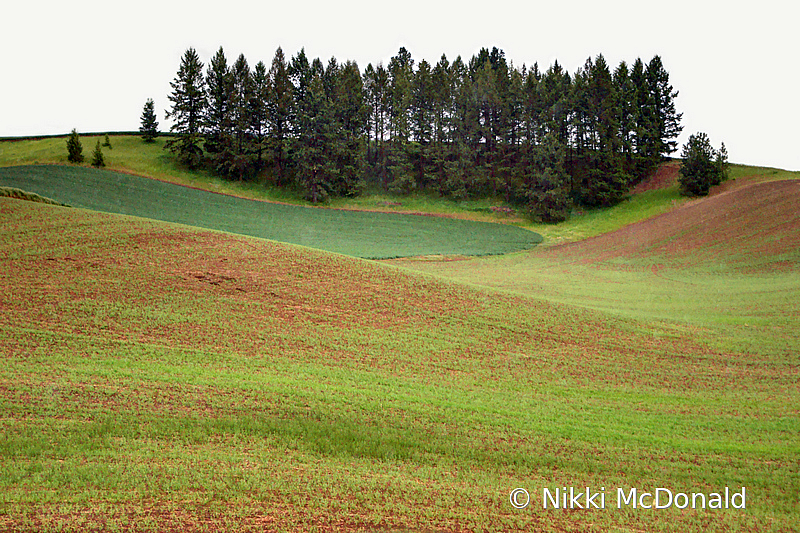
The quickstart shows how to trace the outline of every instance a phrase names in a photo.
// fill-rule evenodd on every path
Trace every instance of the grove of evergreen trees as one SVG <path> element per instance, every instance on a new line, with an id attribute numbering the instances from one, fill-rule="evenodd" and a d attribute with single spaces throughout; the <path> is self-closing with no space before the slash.
<path id="1" fill-rule="evenodd" d="M 543 73 L 538 66 L 516 68 L 499 49 L 483 49 L 465 63 L 460 56 L 451 62 L 443 55 L 436 64 L 414 60 L 404 47 L 387 64 L 368 65 L 362 72 L 354 62 L 309 60 L 303 49 L 289 60 L 279 47 L 269 69 L 260 61 L 252 70 L 242 54 L 231 65 L 221 47 L 205 68 L 194 49 L 186 50 L 169 97 L 172 138 L 167 143 L 182 163 L 193 168 L 206 167 L 229 179 L 247 180 L 262 176 L 281 186 L 298 186 L 315 203 L 331 196 L 355 195 L 369 182 L 398 193 L 427 189 L 452 198 L 499 195 L 544 221 L 564 220 L 573 205 L 606 206 L 618 202 L 665 157 L 676 150 L 682 115 L 675 110 L 676 92 L 658 55 L 646 64 L 640 59 L 612 70 L 602 55 L 590 60 L 572 76 L 556 62 Z"/>

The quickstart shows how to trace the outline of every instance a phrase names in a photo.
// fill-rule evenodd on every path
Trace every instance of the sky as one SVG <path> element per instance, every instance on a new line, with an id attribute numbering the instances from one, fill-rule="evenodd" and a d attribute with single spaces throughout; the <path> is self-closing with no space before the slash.
<path id="1" fill-rule="evenodd" d="M 304 47 L 309 58 L 355 60 L 363 71 L 367 64 L 387 63 L 402 45 L 418 63 L 422 58 L 434 65 L 441 56 L 469 58 L 483 48 L 498 47 L 515 66 L 538 64 L 542 71 L 557 61 L 572 74 L 590 58 L 602 53 L 611 67 L 640 58 L 646 63 L 659 54 L 674 88 L 679 91 L 675 107 L 683 113 L 681 147 L 692 133 L 706 132 L 715 148 L 724 142 L 731 162 L 800 170 L 800 100 L 799 36 L 792 2 L 769 0 L 750 2 L 679 0 L 658 3 L 626 0 L 556 1 L 461 0 L 457 1 L 413 0 L 386 2 L 379 0 L 299 0 L 269 1 L 139 0 L 135 2 L 27 0 L 4 6 L 0 24 L 0 137 L 61 134 L 76 128 L 79 132 L 138 131 L 143 105 L 149 97 L 155 101 L 161 130 L 169 129 L 163 114 L 169 104 L 170 82 L 175 78 L 183 53 L 192 46 L 206 65 L 221 45 L 230 63 L 243 53 L 252 68 L 259 60 L 269 66 L 279 45 L 289 59 Z"/>

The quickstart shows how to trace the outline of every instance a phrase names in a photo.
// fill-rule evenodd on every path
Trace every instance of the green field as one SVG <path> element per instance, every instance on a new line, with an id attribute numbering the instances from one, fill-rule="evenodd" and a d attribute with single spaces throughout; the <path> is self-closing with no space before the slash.
<path id="1" fill-rule="evenodd" d="M 34 165 L 0 168 L 0 184 L 33 192 L 72 206 L 106 212 L 131 215 L 269 239 L 365 258 L 386 258 L 423 255 L 484 255 L 499 254 L 531 248 L 542 240 L 538 234 L 513 226 L 451 218 L 437 218 L 405 214 L 325 209 L 257 201 L 178 185 L 171 183 L 110 171 L 76 167 L 49 165 Z"/>
<path id="2" fill-rule="evenodd" d="M 738 168 L 735 181 L 705 200 L 678 199 L 674 187 L 642 193 L 611 210 L 579 213 L 567 223 L 543 228 L 548 245 L 505 255 L 460 260 L 415 258 L 376 262 L 245 236 L 120 215 L 0 197 L 0 352 L 0 531 L 672 531 L 796 531 L 800 513 L 800 332 L 800 195 L 797 182 L 771 182 L 797 174 Z M 746 509 L 617 509 L 616 490 L 720 493 L 747 487 Z M 542 509 L 543 488 L 606 489 L 606 509 Z M 531 491 L 531 506 L 515 510 L 508 495 L 517 486 Z M 34 163 L 30 153 L 14 162 Z M 444 224 L 447 218 L 416 217 Z"/>

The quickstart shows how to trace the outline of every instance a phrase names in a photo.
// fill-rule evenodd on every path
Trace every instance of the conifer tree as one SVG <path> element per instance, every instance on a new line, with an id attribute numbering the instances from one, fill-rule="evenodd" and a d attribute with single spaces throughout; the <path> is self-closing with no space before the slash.
<path id="1" fill-rule="evenodd" d="M 230 169 L 229 165 L 230 161 L 229 155 L 233 144 L 233 120 L 232 101 L 234 96 L 233 79 L 223 48 L 220 47 L 210 62 L 205 77 L 205 82 L 207 89 L 207 104 L 203 120 L 203 128 L 205 143 L 205 149 L 209 154 L 214 169 L 220 174 L 227 175 Z"/>
<path id="2" fill-rule="evenodd" d="M 633 120 L 634 124 L 633 143 L 635 155 L 634 159 L 635 173 L 638 177 L 642 177 L 654 167 L 660 160 L 659 138 L 655 103 L 648 83 L 644 63 L 638 57 L 631 68 L 630 79 L 633 91 Z"/>
<path id="3" fill-rule="evenodd" d="M 339 170 L 339 177 L 333 189 L 336 194 L 347 196 L 353 195 L 357 193 L 365 165 L 365 150 L 364 141 L 368 120 L 368 108 L 364 94 L 364 88 L 358 65 L 352 61 L 348 61 L 338 68 L 333 82 L 331 103 L 333 110 L 336 128 L 341 132 L 340 136 L 337 166 Z"/>
<path id="4" fill-rule="evenodd" d="M 201 144 L 203 140 L 201 129 L 206 106 L 205 85 L 203 74 L 203 65 L 194 49 L 190 47 L 183 56 L 177 76 L 171 84 L 173 91 L 169 98 L 172 103 L 172 109 L 166 113 L 167 118 L 171 118 L 175 121 L 170 128 L 171 132 L 178 136 L 166 142 L 165 147 L 176 153 L 180 162 L 192 168 L 198 167 L 202 163 L 203 153 Z"/>
<path id="5" fill-rule="evenodd" d="M 156 119 L 156 116 L 153 99 L 148 99 L 144 105 L 141 117 L 141 125 L 139 131 L 144 142 L 152 143 L 158 135 L 158 123 Z"/>
<path id="6" fill-rule="evenodd" d="M 718 184 L 728 179 L 729 175 L 729 170 L 728 155 L 726 147 L 723 141 L 720 148 L 716 153 L 715 162 L 717 180 L 715 184 Z"/>
<path id="7" fill-rule="evenodd" d="M 715 161 L 715 153 L 708 137 L 705 133 L 700 132 L 690 136 L 688 142 L 683 148 L 681 155 L 682 159 L 678 181 L 680 188 L 681 194 L 688 196 L 704 196 L 708 194 L 711 186 L 721 182 L 720 170 L 723 166 Z"/>
<path id="8" fill-rule="evenodd" d="M 96 144 L 96 146 L 93 153 L 91 162 L 92 166 L 97 168 L 104 167 L 105 165 L 104 157 L 102 151 L 100 139 L 98 137 Z"/>
<path id="9" fill-rule="evenodd" d="M 232 95 L 231 102 L 231 116 L 232 134 L 231 142 L 226 153 L 226 170 L 228 175 L 243 179 L 252 170 L 253 150 L 251 139 L 251 102 L 253 95 L 253 82 L 248 62 L 241 53 L 231 70 Z"/>
<path id="10" fill-rule="evenodd" d="M 339 171 L 336 165 L 336 155 L 339 149 L 337 144 L 339 133 L 335 127 L 335 120 L 324 89 L 322 77 L 319 73 L 315 73 L 308 86 L 306 95 L 298 107 L 297 118 L 297 136 L 295 140 L 295 148 L 297 155 L 298 179 L 306 191 L 307 198 L 313 203 L 326 200 L 333 189 L 333 185 L 338 177 Z"/>
<path id="11" fill-rule="evenodd" d="M 269 126 L 268 145 L 272 159 L 277 167 L 278 175 L 278 185 L 286 183 L 286 175 L 289 164 L 289 143 L 296 102 L 294 95 L 301 92 L 305 93 L 306 76 L 305 69 L 308 65 L 303 51 L 293 63 L 293 68 L 298 70 L 290 70 L 280 46 L 274 56 L 269 73 L 269 86 L 267 104 L 267 118 Z M 303 88 L 293 86 L 290 76 L 295 72 L 299 84 L 303 84 Z"/>
<path id="12" fill-rule="evenodd" d="M 110 139 L 109 135 L 107 132 L 104 136 L 103 147 L 106 147 L 110 149 L 113 149 Z"/>
<path id="13" fill-rule="evenodd" d="M 261 171 L 264 165 L 263 157 L 267 147 L 267 137 L 269 130 L 268 114 L 269 88 L 269 74 L 265 64 L 259 61 L 253 71 L 252 76 L 252 93 L 248 103 L 249 121 L 249 127 L 252 134 L 252 150 L 254 159 L 253 164 L 255 173 Z"/>
<path id="14" fill-rule="evenodd" d="M 68 161 L 77 164 L 84 162 L 83 150 L 79 135 L 76 129 L 73 129 L 70 135 L 67 139 Z"/>
<path id="15" fill-rule="evenodd" d="M 623 154 L 626 159 L 627 170 L 630 172 L 631 168 L 633 149 L 633 137 L 635 129 L 634 90 L 627 63 L 623 60 L 614 72 L 613 80 L 616 93 L 617 93 L 617 113 L 619 124 L 618 134 L 621 153 Z"/>
<path id="16" fill-rule="evenodd" d="M 523 182 L 520 194 L 526 201 L 527 208 L 533 217 L 544 222 L 557 222 L 565 220 L 568 216 L 571 205 L 569 177 L 565 169 L 565 148 L 558 139 L 556 132 L 552 131 L 546 134 L 541 144 L 537 145 L 528 144 L 527 150 L 522 159 L 523 171 Z"/>
<path id="17" fill-rule="evenodd" d="M 675 91 L 669 81 L 669 74 L 664 68 L 660 57 L 656 54 L 647 66 L 646 77 L 652 100 L 656 126 L 656 138 L 658 154 L 666 157 L 677 149 L 677 139 L 683 128 L 680 124 L 682 117 L 682 113 L 676 113 L 675 100 L 679 93 Z"/>

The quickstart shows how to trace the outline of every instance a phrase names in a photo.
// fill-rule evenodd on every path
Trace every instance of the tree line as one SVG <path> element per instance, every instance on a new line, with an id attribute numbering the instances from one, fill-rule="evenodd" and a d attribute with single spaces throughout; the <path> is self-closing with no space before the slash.
<path id="1" fill-rule="evenodd" d="M 483 49 L 466 62 L 459 57 L 451 62 L 443 55 L 436 64 L 414 60 L 404 47 L 386 64 L 368 65 L 362 72 L 354 61 L 309 59 L 303 50 L 288 60 L 279 47 L 269 68 L 261 61 L 252 70 L 243 54 L 230 65 L 221 47 L 205 67 L 192 47 L 183 56 L 169 96 L 172 138 L 166 143 L 184 165 L 194 168 L 206 167 L 227 178 L 245 180 L 264 174 L 280 186 L 299 185 L 313 203 L 331 196 L 355 195 L 370 181 L 398 194 L 427 189 L 453 199 L 498 194 L 544 221 L 564 220 L 573 205 L 606 206 L 616 203 L 664 158 L 676 150 L 682 114 L 675 111 L 676 92 L 658 55 L 648 61 L 621 62 L 613 71 L 601 53 L 571 75 L 556 62 L 543 72 L 537 66 L 516 68 L 499 48 Z"/>

